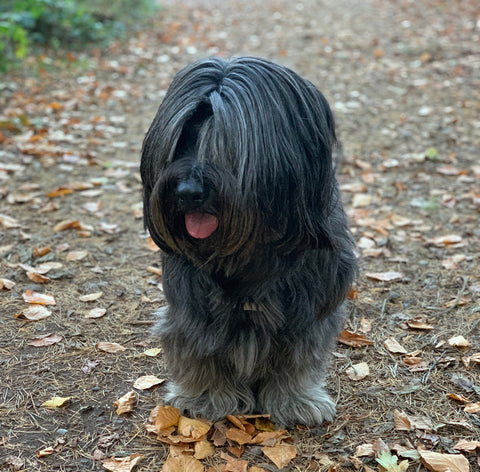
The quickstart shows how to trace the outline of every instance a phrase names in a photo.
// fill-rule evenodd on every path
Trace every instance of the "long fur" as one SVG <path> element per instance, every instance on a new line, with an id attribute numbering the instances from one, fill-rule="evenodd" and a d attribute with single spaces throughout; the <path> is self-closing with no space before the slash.
<path id="1" fill-rule="evenodd" d="M 332 151 L 336 141 L 333 115 L 323 95 L 310 83 L 289 69 L 261 59 L 244 57 L 228 61 L 212 58 L 186 66 L 174 79 L 145 138 L 142 151 L 141 172 L 144 189 L 144 218 L 152 238 L 163 251 L 163 279 L 168 308 L 160 312 L 157 332 L 161 337 L 172 382 L 166 401 L 197 416 L 217 419 L 231 413 L 268 412 L 281 424 L 319 424 L 334 417 L 335 406 L 325 391 L 325 379 L 329 356 L 343 322 L 342 304 L 354 279 L 356 268 L 353 243 L 341 202 L 332 164 Z M 198 210 L 218 218 L 218 228 L 207 238 L 197 239 L 190 236 L 185 227 L 185 213 Z M 187 202 L 178 195 L 182 185 L 199 191 Z"/>

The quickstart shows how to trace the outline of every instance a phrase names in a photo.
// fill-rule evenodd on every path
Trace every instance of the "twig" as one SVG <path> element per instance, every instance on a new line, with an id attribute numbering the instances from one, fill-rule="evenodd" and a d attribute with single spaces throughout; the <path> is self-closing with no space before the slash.
<path id="1" fill-rule="evenodd" d="M 443 352 L 434 362 L 429 368 L 427 372 L 423 375 L 422 380 L 422 384 L 426 384 L 430 375 L 431 371 L 436 367 L 439 362 L 447 352 L 445 349 Z"/>

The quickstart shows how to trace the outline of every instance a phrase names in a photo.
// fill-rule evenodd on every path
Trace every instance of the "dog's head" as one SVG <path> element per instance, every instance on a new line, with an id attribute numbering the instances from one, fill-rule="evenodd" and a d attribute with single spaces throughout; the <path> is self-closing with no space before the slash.
<path id="1" fill-rule="evenodd" d="M 336 142 L 333 116 L 325 98 L 313 85 L 290 70 L 265 60 L 245 57 L 227 61 L 217 58 L 197 62 L 181 70 L 174 79 L 145 138 L 142 151 L 141 172 L 144 189 L 144 208 L 145 222 L 154 241 L 163 251 L 183 254 L 200 266 L 212 263 L 229 271 L 247 262 L 257 249 L 266 248 L 286 254 L 312 247 L 334 248 L 336 239 L 331 219 L 335 217 L 338 196 L 332 163 L 332 148 Z"/>

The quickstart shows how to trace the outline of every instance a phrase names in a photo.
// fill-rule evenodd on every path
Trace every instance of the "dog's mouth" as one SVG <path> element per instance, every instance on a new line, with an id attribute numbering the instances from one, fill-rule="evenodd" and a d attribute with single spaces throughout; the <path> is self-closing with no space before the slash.
<path id="1" fill-rule="evenodd" d="M 210 236 L 218 227 L 218 220 L 216 216 L 206 213 L 194 212 L 185 214 L 185 227 L 188 234 L 192 237 L 196 239 L 204 239 Z"/>

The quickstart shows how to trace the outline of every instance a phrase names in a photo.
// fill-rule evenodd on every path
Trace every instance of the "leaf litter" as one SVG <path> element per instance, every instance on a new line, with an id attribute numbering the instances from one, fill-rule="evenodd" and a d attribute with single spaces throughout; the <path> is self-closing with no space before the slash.
<path id="1" fill-rule="evenodd" d="M 188 2 L 162 11 L 154 30 L 141 31 L 124 44 L 113 44 L 106 55 L 99 51 L 88 57 L 93 67 L 70 69 L 53 80 L 48 73 L 5 75 L 0 116 L 1 279 L 2 335 L 2 421 L 13 435 L 0 435 L 9 463 L 31 471 L 61 463 L 81 470 L 161 470 L 170 452 L 199 461 L 205 470 L 240 471 L 276 470 L 277 465 L 263 453 L 261 448 L 283 446 L 279 459 L 295 446 L 297 455 L 284 466 L 285 470 L 378 471 L 382 464 L 394 469 L 407 460 L 412 470 L 437 470 L 454 460 L 478 469 L 479 362 L 478 301 L 480 297 L 478 219 L 480 209 L 479 168 L 474 150 L 479 148 L 478 63 L 474 58 L 476 3 L 468 1 L 440 7 L 434 2 L 411 2 L 406 9 L 397 2 L 365 2 L 345 9 L 344 2 L 325 2 L 324 15 L 312 15 L 319 7 L 309 0 L 300 4 L 267 1 L 250 10 L 239 3 L 219 2 L 214 11 L 206 2 L 194 10 Z M 336 422 L 316 428 L 297 427 L 283 433 L 262 418 L 214 423 L 204 438 L 168 445 L 142 427 L 153 407 L 162 402 L 163 383 L 135 391 L 138 398 L 131 411 L 115 416 L 112 404 L 141 377 L 154 374 L 165 379 L 162 355 L 143 355 L 150 348 L 159 348 L 149 331 L 155 320 L 152 311 L 164 305 L 158 249 L 142 230 L 138 158 L 143 133 L 176 69 L 198 56 L 238 54 L 238 44 L 249 53 L 275 58 L 306 74 L 326 92 L 336 115 L 345 154 L 337 173 L 362 261 L 362 270 L 347 307 L 347 323 L 335 351 L 328 389 L 338 402 Z M 38 408 L 43 401 L 56 395 L 73 398 L 60 409 Z M 368 364 L 370 374 L 359 381 L 348 379 L 348 367 Z M 23 298 L 25 291 L 54 296 L 55 306 Z M 108 354 L 95 347 L 106 338 L 127 349 Z M 100 302 L 109 316 L 85 318 L 85 313 Z M 383 343 L 394 338 L 408 353 L 390 352 Z M 396 429 L 396 411 L 405 416 L 411 427 Z M 64 445 L 56 447 L 54 433 L 68 428 Z M 103 292 L 100 300 L 81 303 L 79 296 Z M 42 265 L 59 262 L 64 266 L 43 272 Z M 24 452 L 20 462 L 11 456 L 20 446 Z M 61 341 L 47 345 L 51 334 L 63 337 Z M 51 67 L 59 66 L 56 57 L 47 57 Z M 27 344 L 33 340 L 46 343 L 42 348 Z M 167 434 L 178 438 L 178 426 L 172 431 Z"/>

